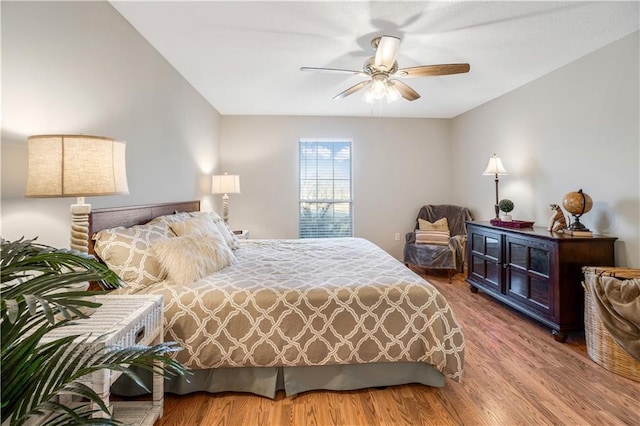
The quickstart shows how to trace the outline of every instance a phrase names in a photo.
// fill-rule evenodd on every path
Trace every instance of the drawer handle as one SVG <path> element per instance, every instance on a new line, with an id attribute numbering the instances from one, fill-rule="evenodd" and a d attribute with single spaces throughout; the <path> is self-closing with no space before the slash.
<path id="1" fill-rule="evenodd" d="M 145 326 L 143 326 L 136 332 L 135 339 L 135 343 L 136 343 L 140 342 L 145 335 Z"/>

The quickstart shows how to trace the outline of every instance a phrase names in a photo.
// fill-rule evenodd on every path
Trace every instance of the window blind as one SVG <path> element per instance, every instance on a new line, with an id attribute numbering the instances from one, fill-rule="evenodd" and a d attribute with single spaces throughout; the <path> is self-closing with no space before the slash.
<path id="1" fill-rule="evenodd" d="M 352 204 L 352 179 L 351 166 L 352 150 L 350 141 L 299 141 L 299 238 L 353 237 Z"/>

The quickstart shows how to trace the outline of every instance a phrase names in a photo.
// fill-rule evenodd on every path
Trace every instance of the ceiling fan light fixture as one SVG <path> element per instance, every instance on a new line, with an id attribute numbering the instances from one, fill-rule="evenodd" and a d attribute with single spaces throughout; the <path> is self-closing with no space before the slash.
<path id="1" fill-rule="evenodd" d="M 369 58 L 364 62 L 362 71 L 329 68 L 301 67 L 302 71 L 319 71 L 333 73 L 344 73 L 358 75 L 369 78 L 358 83 L 338 94 L 332 99 L 342 99 L 362 89 L 366 89 L 362 99 L 370 104 L 377 100 L 386 99 L 389 104 L 402 97 L 408 101 L 415 101 L 421 96 L 412 88 L 401 80 L 405 78 L 428 77 L 467 73 L 470 69 L 470 65 L 466 63 L 423 65 L 400 69 L 396 60 L 400 43 L 400 38 L 393 36 L 383 35 L 372 40 L 372 46 L 375 50 L 375 56 Z"/>
<path id="2" fill-rule="evenodd" d="M 363 96 L 363 100 L 367 103 L 369 104 L 373 104 L 376 99 L 375 99 L 372 91 L 371 88 L 367 89 Z"/>
<path id="3" fill-rule="evenodd" d="M 401 98 L 402 96 L 398 89 L 394 86 L 396 84 L 391 81 L 390 80 L 387 84 L 387 86 L 386 99 L 388 103 L 391 103 Z"/>
<path id="4" fill-rule="evenodd" d="M 387 78 L 383 75 L 374 75 L 372 80 L 372 84 L 370 90 L 372 92 L 374 99 L 380 100 L 384 98 L 387 92 Z"/>
<path id="5" fill-rule="evenodd" d="M 370 86 L 363 96 L 364 101 L 370 104 L 374 103 L 376 101 L 381 101 L 386 98 L 387 103 L 392 103 L 403 96 L 396 86 L 394 82 L 389 80 L 385 75 L 377 75 L 372 78 L 372 82 Z"/>
<path id="6" fill-rule="evenodd" d="M 363 98 L 365 102 L 371 104 L 376 101 L 384 100 L 387 94 L 387 89 L 384 83 L 374 86 L 375 83 L 370 86 L 370 87 L 365 93 Z"/>

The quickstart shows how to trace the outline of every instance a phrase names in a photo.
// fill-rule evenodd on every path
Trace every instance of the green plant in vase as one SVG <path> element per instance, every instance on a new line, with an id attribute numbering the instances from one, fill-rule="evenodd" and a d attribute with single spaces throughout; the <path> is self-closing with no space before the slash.
<path id="1" fill-rule="evenodd" d="M 499 201 L 498 205 L 500 212 L 500 220 L 507 222 L 508 222 L 512 221 L 512 217 L 510 213 L 514 208 L 514 204 L 511 200 L 507 199 L 503 199 Z"/>
<path id="2" fill-rule="evenodd" d="M 1 381 L 2 385 L 1 408 L 2 425 L 21 425 L 27 423 L 66 425 L 97 424 L 121 424 L 115 420 L 90 418 L 101 410 L 110 416 L 108 409 L 98 394 L 80 380 L 84 376 L 103 369 L 121 371 L 145 388 L 143 382 L 129 367 L 138 367 L 156 374 L 183 375 L 187 370 L 169 354 L 181 350 L 174 341 L 153 346 L 113 347 L 89 343 L 87 335 L 70 335 L 60 339 L 42 341 L 50 331 L 72 324 L 74 318 L 85 317 L 85 310 L 101 306 L 90 299 L 96 292 L 77 289 L 80 284 L 95 281 L 104 289 L 112 289 L 121 286 L 119 277 L 92 256 L 72 250 L 58 249 L 22 239 L 11 242 L 1 239 L 0 278 Z M 79 396 L 87 401 L 71 407 L 60 404 L 58 396 L 63 394 Z M 91 402 L 96 403 L 100 410 L 91 410 Z"/>

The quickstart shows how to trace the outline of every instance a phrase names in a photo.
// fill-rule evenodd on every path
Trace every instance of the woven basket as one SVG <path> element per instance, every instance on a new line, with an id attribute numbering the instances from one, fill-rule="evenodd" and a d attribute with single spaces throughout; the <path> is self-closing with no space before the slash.
<path id="1" fill-rule="evenodd" d="M 585 301 L 584 305 L 585 325 L 585 333 L 587 352 L 593 361 L 610 371 L 629 379 L 640 382 L 640 362 L 630 355 L 614 341 L 611 335 L 604 326 L 599 317 L 589 290 L 601 276 L 611 276 L 622 279 L 640 278 L 640 269 L 619 268 L 611 267 L 583 267 L 585 279 Z"/>

